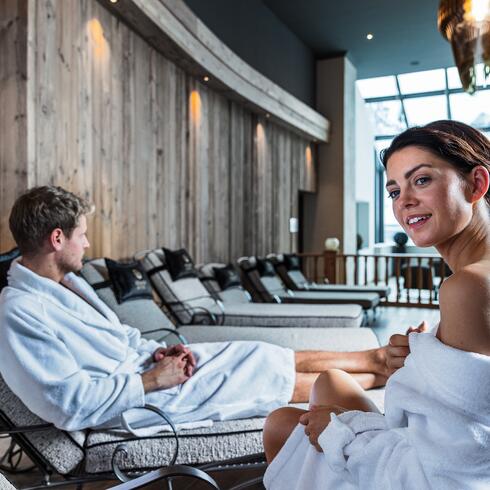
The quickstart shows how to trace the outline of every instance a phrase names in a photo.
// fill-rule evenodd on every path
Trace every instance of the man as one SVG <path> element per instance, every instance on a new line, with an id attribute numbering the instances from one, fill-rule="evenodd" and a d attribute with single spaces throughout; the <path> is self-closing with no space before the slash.
<path id="1" fill-rule="evenodd" d="M 150 404 L 160 407 L 177 423 L 239 418 L 265 414 L 288 402 L 307 401 L 311 386 L 320 372 L 330 368 L 339 368 L 356 373 L 364 388 L 383 384 L 386 378 L 386 353 L 384 348 L 354 353 L 339 353 L 312 351 L 298 352 L 261 342 L 227 342 L 168 347 L 142 338 L 139 331 L 121 323 L 116 316 L 97 296 L 92 288 L 76 274 L 82 267 L 82 258 L 88 246 L 86 216 L 91 210 L 89 204 L 79 197 L 59 187 L 47 186 L 32 189 L 16 200 L 8 223 L 22 255 L 9 270 L 9 283 L 0 296 L 0 372 L 11 389 L 35 414 L 65 430 L 119 426 L 124 412 L 132 424 L 145 425 L 156 423 L 154 416 L 127 410 Z"/>

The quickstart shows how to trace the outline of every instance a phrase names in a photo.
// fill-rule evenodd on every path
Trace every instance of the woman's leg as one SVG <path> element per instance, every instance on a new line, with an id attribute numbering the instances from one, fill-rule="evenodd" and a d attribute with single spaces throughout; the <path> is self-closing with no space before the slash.
<path id="1" fill-rule="evenodd" d="M 307 411 L 292 407 L 283 407 L 271 412 L 268 416 L 265 423 L 263 431 L 263 439 L 264 447 L 267 463 L 272 461 L 283 446 L 294 428 L 298 425 L 298 421 L 301 415 Z"/>
<path id="2" fill-rule="evenodd" d="M 290 403 L 303 403 L 309 401 L 311 391 L 318 377 L 321 376 L 321 373 L 301 372 L 297 372 L 296 377 L 294 391 Z M 371 373 L 353 373 L 351 376 L 358 384 L 362 389 L 369 389 L 377 387 L 384 386 L 387 378 L 379 374 Z"/>
<path id="3" fill-rule="evenodd" d="M 356 380 L 350 374 L 338 369 L 329 369 L 317 377 L 312 389 L 310 397 L 310 406 L 333 405 L 337 405 L 350 410 L 355 410 L 370 411 L 380 413 L 375 404 L 367 397 L 364 390 Z"/>
<path id="4" fill-rule="evenodd" d="M 330 369 L 319 375 L 311 373 L 297 373 L 296 386 L 292 401 L 298 401 L 293 398 L 304 398 L 307 383 L 313 384 L 310 397 L 310 406 L 335 405 L 351 410 L 371 411 L 379 413 L 377 406 L 368 398 L 358 381 L 351 375 L 339 369 Z M 300 416 L 306 411 L 291 407 L 285 407 L 276 410 L 267 416 L 263 435 L 266 458 L 268 463 L 272 461 L 283 446 L 289 436 L 298 423 Z M 361 376 L 375 376 L 369 373 Z M 314 382 L 311 381 L 316 378 Z"/>

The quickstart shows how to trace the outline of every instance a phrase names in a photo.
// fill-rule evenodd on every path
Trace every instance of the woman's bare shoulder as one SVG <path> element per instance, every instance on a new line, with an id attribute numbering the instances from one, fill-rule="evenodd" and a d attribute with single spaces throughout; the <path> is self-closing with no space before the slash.
<path id="1" fill-rule="evenodd" d="M 465 267 L 448 278 L 443 284 L 440 291 L 441 322 L 438 334 L 439 339 L 449 345 L 466 351 L 477 352 L 490 355 L 490 261 L 481 261 Z"/>

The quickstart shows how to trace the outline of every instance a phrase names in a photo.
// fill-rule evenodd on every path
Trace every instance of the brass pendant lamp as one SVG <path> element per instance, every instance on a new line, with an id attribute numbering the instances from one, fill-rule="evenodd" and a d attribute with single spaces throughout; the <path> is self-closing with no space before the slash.
<path id="1" fill-rule="evenodd" d="M 464 90 L 470 93 L 474 93 L 476 89 L 476 80 L 475 65 L 480 54 L 484 64 L 485 79 L 490 73 L 490 0 L 441 0 L 438 13 L 438 27 L 440 32 L 451 44 L 456 64 Z"/>

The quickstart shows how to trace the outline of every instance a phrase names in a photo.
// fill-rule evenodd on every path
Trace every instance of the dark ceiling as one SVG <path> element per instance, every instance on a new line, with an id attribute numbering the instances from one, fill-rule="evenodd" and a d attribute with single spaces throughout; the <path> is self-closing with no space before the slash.
<path id="1" fill-rule="evenodd" d="M 263 0 L 265 5 L 307 45 L 312 49 L 317 59 L 342 53 L 346 53 L 356 67 L 359 78 L 365 78 L 445 67 L 454 65 L 450 44 L 443 39 L 437 29 L 437 18 L 438 0 Z M 367 33 L 371 33 L 375 36 L 370 42 L 366 38 Z"/>

